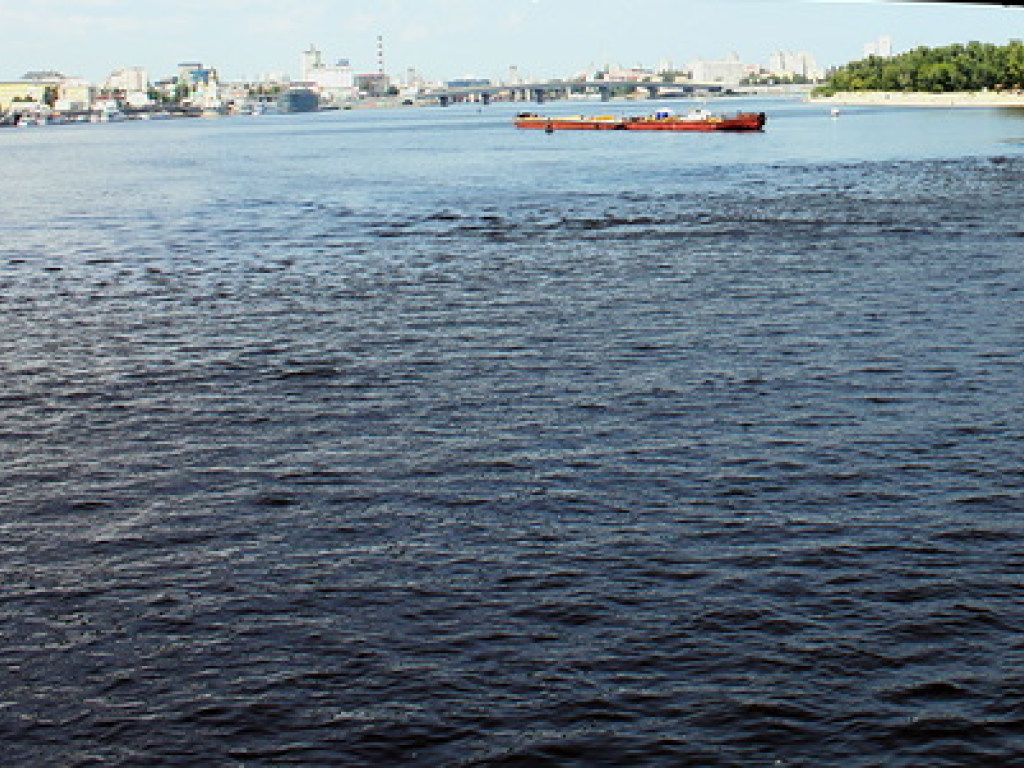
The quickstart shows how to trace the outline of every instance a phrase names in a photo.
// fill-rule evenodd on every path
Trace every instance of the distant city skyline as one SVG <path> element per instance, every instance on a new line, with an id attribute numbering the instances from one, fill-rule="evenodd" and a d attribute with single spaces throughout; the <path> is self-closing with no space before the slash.
<path id="1" fill-rule="evenodd" d="M 512 65 L 526 78 L 564 77 L 593 65 L 659 66 L 668 61 L 680 68 L 693 59 L 721 59 L 734 52 L 747 63 L 766 63 L 776 51 L 809 51 L 826 67 L 862 57 L 865 44 L 883 37 L 891 39 L 893 51 L 973 40 L 1000 43 L 1024 36 L 1024 10 L 995 6 L 789 0 L 635 0 L 627 5 L 615 0 L 353 0 L 343 3 L 313 0 L 294 5 L 268 0 L 149 0 L 144 4 L 123 0 L 24 0 L 15 7 L 0 8 L 0 26 L 9 32 L 0 54 L 0 79 L 16 78 L 31 70 L 53 70 L 102 82 L 113 70 L 144 66 L 154 78 L 173 73 L 181 61 L 194 60 L 213 66 L 227 79 L 257 78 L 272 72 L 300 77 L 300 53 L 314 43 L 330 62 L 346 58 L 357 72 L 375 72 L 378 67 L 378 35 L 383 37 L 385 70 L 393 75 L 413 69 L 432 81 L 463 77 L 504 78 Z"/>

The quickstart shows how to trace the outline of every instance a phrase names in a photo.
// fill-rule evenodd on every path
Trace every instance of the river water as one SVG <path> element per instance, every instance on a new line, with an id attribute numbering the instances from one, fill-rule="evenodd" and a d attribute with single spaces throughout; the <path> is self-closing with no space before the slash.
<path id="1" fill-rule="evenodd" d="M 764 135 L 516 132 L 511 105 L 15 129 L 0 132 L 0 373 L 0 735 L 7 765 L 896 766 L 1012 765 L 1024 763 L 1024 408 L 1024 351 L 1024 115 L 1012 112 L 848 109 L 836 120 L 823 107 L 786 101 L 734 103 L 769 112 Z M 647 110 L 655 105 L 554 105 L 549 113 Z"/>

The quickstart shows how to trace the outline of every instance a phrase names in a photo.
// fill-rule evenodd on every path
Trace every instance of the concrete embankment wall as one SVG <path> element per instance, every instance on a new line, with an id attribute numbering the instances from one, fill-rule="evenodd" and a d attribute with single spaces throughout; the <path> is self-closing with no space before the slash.
<path id="1" fill-rule="evenodd" d="M 810 102 L 833 105 L 864 106 L 955 107 L 1024 107 L 1024 92 L 967 92 L 933 93 L 879 92 L 840 92 L 830 97 L 810 97 Z"/>

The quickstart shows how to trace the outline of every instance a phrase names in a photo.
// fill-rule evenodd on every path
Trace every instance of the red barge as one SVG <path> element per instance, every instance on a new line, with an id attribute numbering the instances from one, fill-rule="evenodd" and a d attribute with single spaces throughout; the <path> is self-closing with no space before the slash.
<path id="1" fill-rule="evenodd" d="M 762 132 L 767 119 L 765 113 L 740 113 L 729 116 L 717 115 L 698 108 L 684 115 L 678 115 L 669 111 L 657 112 L 650 116 L 636 117 L 624 117 L 607 115 L 595 116 L 576 115 L 572 116 L 546 117 L 532 113 L 520 113 L 515 120 L 515 126 L 522 129 L 538 129 L 550 132 L 558 130 L 641 130 L 688 131 L 707 132 L 714 131 L 737 132 Z"/>

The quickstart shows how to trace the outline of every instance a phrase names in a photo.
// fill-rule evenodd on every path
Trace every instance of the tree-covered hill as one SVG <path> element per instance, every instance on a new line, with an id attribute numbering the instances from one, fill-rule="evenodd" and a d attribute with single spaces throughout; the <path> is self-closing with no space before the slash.
<path id="1" fill-rule="evenodd" d="M 843 91 L 945 92 L 1024 88 L 1024 42 L 1016 40 L 1002 46 L 987 43 L 973 42 L 935 48 L 921 47 L 894 57 L 886 58 L 874 56 L 848 64 L 834 71 L 820 90 L 826 94 Z"/>

